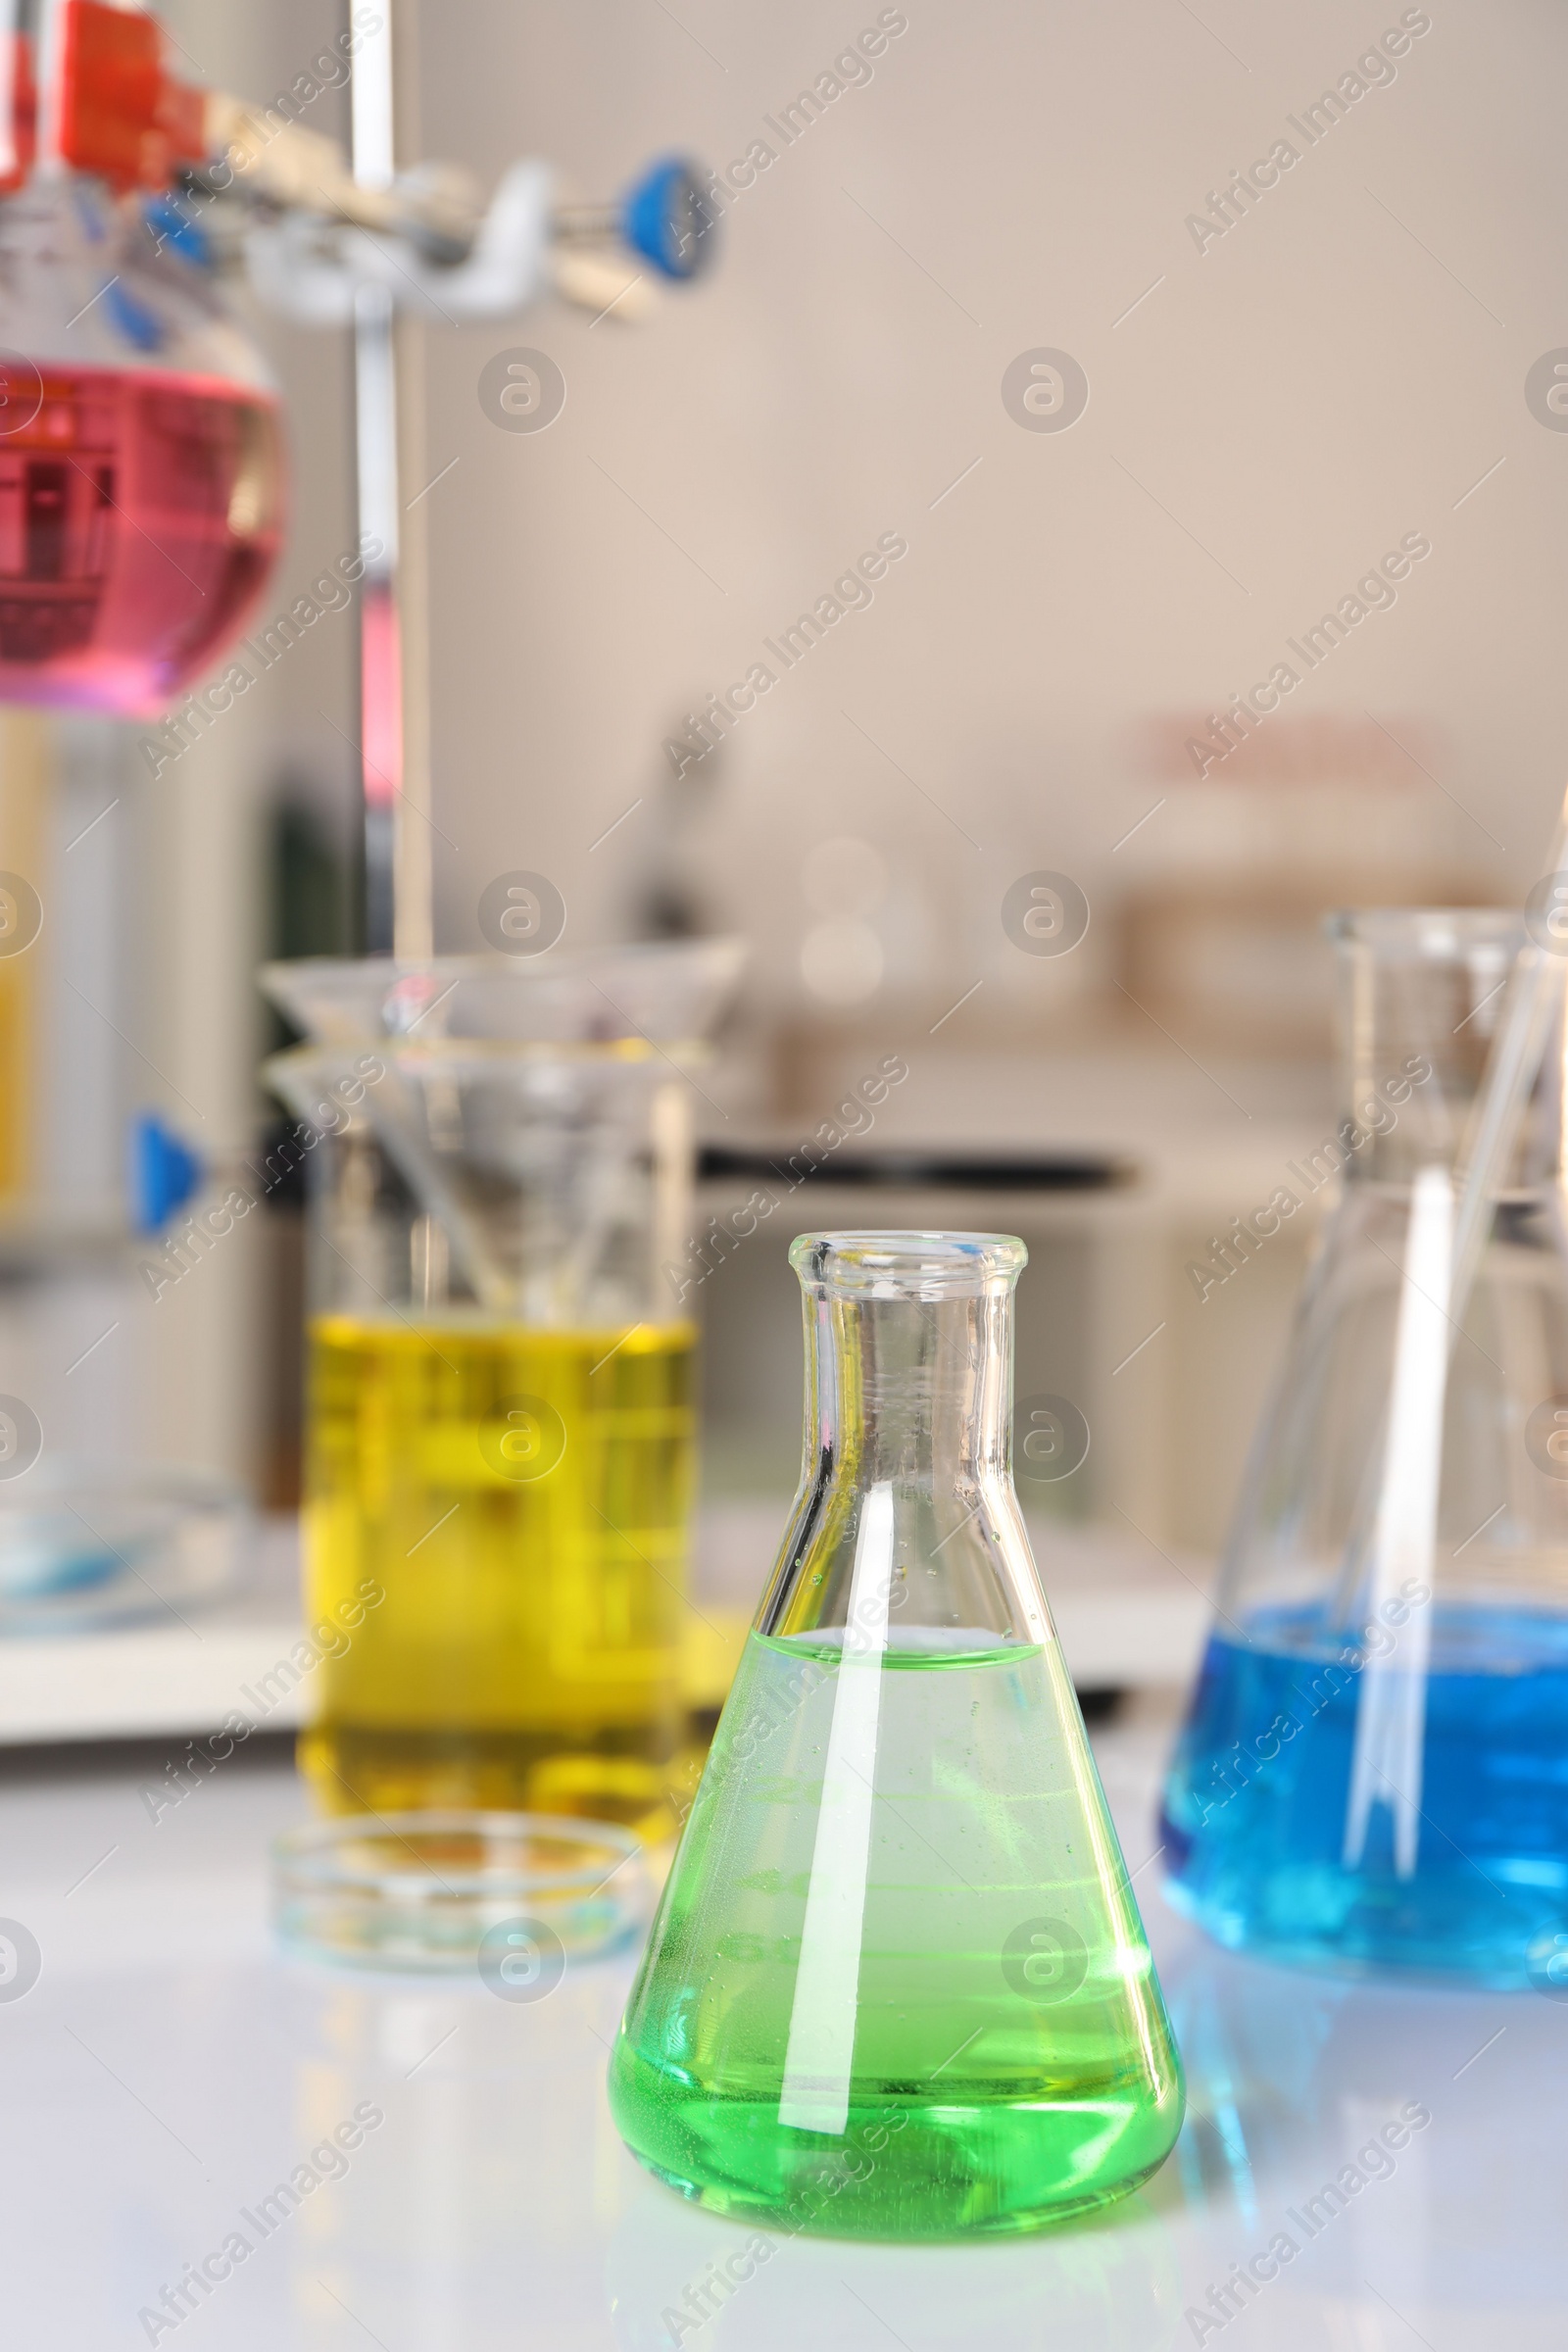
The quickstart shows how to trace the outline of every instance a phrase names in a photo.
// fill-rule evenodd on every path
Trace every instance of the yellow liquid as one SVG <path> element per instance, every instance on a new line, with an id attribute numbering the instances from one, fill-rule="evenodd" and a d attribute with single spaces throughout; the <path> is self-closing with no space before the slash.
<path id="1" fill-rule="evenodd" d="M 331 1811 L 466 1806 L 573 1814 L 620 1822 L 656 1839 L 673 1828 L 670 1799 L 683 1728 L 680 1671 L 695 1431 L 692 1326 L 556 1332 L 507 1326 L 383 1322 L 328 1315 L 311 1327 L 305 1564 L 309 1623 L 350 1625 L 368 1590 L 383 1593 L 315 1674 L 317 1716 L 301 1739 L 301 1762 L 320 1802 Z"/>

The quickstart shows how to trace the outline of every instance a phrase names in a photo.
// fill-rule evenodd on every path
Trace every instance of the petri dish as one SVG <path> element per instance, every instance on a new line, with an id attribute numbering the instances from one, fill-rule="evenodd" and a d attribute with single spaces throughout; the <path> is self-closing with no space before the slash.
<path id="1" fill-rule="evenodd" d="M 278 1837 L 272 1847 L 273 1923 L 286 1947 L 318 1960 L 374 1969 L 415 1973 L 477 1971 L 504 1998 L 524 1999 L 552 1989 L 567 1963 L 616 1950 L 644 1932 L 651 1905 L 645 1847 L 633 1834 L 616 1825 L 572 1818 L 520 1813 L 451 1810 L 342 1816 L 307 1824 Z"/>
<path id="2" fill-rule="evenodd" d="M 123 1465 L 59 1457 L 0 1486 L 0 1636 L 87 1634 L 170 1617 L 226 1596 L 243 1581 L 248 1510 L 240 1491 L 219 1476 L 175 1467 Z"/>

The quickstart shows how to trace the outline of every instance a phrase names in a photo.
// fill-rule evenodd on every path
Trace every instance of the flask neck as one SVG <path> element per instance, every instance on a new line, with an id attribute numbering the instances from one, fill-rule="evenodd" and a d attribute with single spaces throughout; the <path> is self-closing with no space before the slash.
<path id="1" fill-rule="evenodd" d="M 859 1232 L 801 1237 L 789 1254 L 803 1285 L 807 1348 L 807 1387 L 802 1488 L 758 1624 L 760 1632 L 844 1640 L 846 1657 L 870 1646 L 952 1651 L 1049 1639 L 1050 1628 L 1010 1478 L 1011 1304 L 1026 1250 L 1013 1237 L 971 1234 Z"/>
<path id="2" fill-rule="evenodd" d="M 828 1284 L 808 1286 L 807 1476 L 863 1489 L 886 1484 L 897 1490 L 939 1490 L 1009 1475 L 1012 1301 L 1010 1278 L 968 1297 L 926 1298 L 847 1295 Z"/>
<path id="3" fill-rule="evenodd" d="M 1488 1056 L 1508 999 L 1506 984 L 1523 933 L 1522 918 L 1502 909 L 1367 909 L 1335 916 L 1330 927 L 1339 951 L 1339 1077 L 1337 1129 L 1304 1163 L 1312 1182 L 1333 1172 L 1348 1182 L 1412 1183 L 1422 1167 L 1456 1168 Z M 1554 1178 L 1564 1163 L 1563 1024 L 1559 1013 L 1508 1180 L 1509 1190 L 1533 1189 Z"/>

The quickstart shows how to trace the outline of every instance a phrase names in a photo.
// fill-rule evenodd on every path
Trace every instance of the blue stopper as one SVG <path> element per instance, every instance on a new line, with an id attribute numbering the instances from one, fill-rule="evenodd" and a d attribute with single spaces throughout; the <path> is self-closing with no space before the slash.
<path id="1" fill-rule="evenodd" d="M 130 1202 L 133 1227 L 141 1235 L 155 1235 L 166 1227 L 198 1191 L 204 1175 L 203 1162 L 156 1113 L 144 1112 L 133 1118 L 130 1135 Z"/>
<path id="2" fill-rule="evenodd" d="M 683 159 L 670 157 L 654 164 L 623 198 L 621 226 L 626 243 L 669 278 L 683 280 L 694 278 L 710 265 L 714 252 L 717 215 L 698 182 L 693 167 Z"/>
<path id="3" fill-rule="evenodd" d="M 158 250 L 168 247 L 192 266 L 206 269 L 213 260 L 211 241 L 203 224 L 175 194 L 164 192 L 145 199 L 141 211 Z"/>

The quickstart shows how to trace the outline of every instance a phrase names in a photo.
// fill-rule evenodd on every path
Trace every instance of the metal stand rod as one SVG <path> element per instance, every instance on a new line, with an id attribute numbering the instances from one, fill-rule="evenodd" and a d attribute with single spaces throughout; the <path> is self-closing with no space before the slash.
<path id="1" fill-rule="evenodd" d="M 363 575 L 360 604 L 362 789 L 364 817 L 366 948 L 370 954 L 391 951 L 402 960 L 425 961 L 433 955 L 429 808 L 427 602 L 423 592 L 424 535 L 418 525 L 405 533 L 399 422 L 422 442 L 421 351 L 416 330 L 398 320 L 389 291 L 366 286 L 356 296 L 354 340 L 357 484 L 360 531 L 380 547 Z M 388 188 L 395 177 L 395 32 L 406 42 L 412 38 L 412 0 L 397 0 L 378 30 L 360 47 L 352 90 L 352 156 L 355 178 L 368 187 Z"/>

